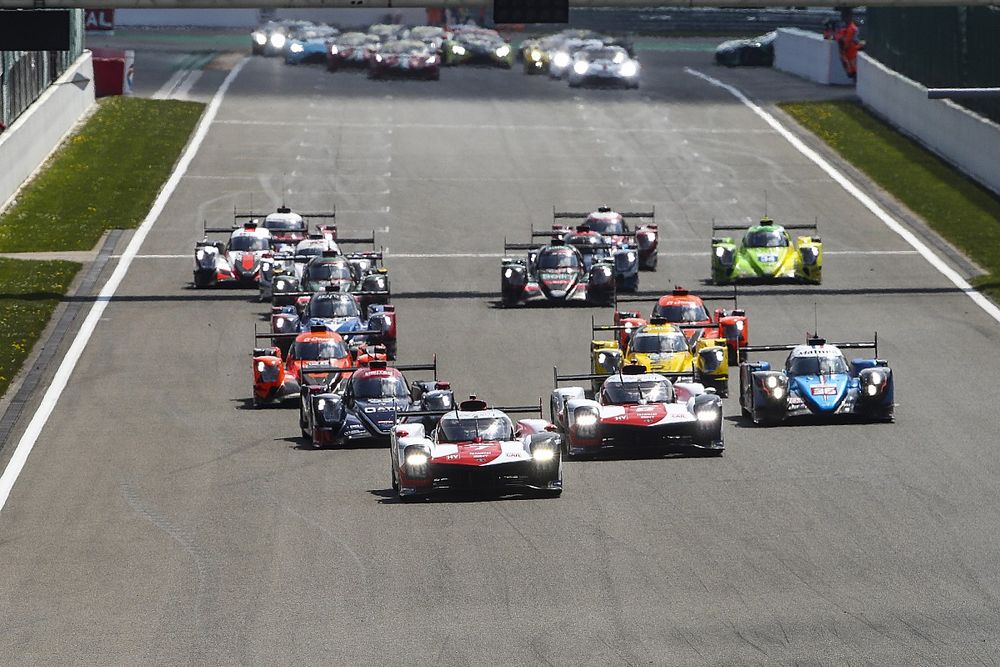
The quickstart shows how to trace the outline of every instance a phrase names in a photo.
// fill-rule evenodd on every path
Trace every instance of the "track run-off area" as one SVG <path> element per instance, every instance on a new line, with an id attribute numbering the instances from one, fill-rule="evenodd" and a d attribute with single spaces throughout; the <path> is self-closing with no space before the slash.
<path id="1" fill-rule="evenodd" d="M 196 153 L 147 225 L 122 240 L 101 281 L 106 286 L 67 355 L 61 396 L 44 399 L 0 455 L 9 494 L 0 514 L 0 650 L 7 663 L 496 664 L 992 663 L 1000 659 L 1000 461 L 993 455 L 1000 419 L 994 407 L 999 322 L 961 288 L 965 270 L 915 227 L 885 198 L 776 111 L 770 102 L 817 94 L 813 87 L 771 70 L 719 70 L 706 52 L 664 50 L 643 53 L 643 87 L 637 91 L 577 89 L 517 70 L 445 68 L 439 82 L 373 82 L 359 74 L 250 58 L 218 94 L 225 72 L 209 72 L 184 93 L 219 102 Z M 190 286 L 193 248 L 204 226 L 228 225 L 234 207 L 322 209 L 335 205 L 342 234 L 373 230 L 386 253 L 399 318 L 399 361 L 420 364 L 437 353 L 441 378 L 497 404 L 548 403 L 553 366 L 566 373 L 588 372 L 591 316 L 609 322 L 611 309 L 498 308 L 499 264 L 504 239 L 526 242 L 530 225 L 546 229 L 554 209 L 655 206 L 661 253 L 658 272 L 641 274 L 641 292 L 655 298 L 677 284 L 708 292 L 711 222 L 748 223 L 765 211 L 779 223 L 818 222 L 826 253 L 822 286 L 747 287 L 739 292 L 755 344 L 801 342 L 814 328 L 831 340 L 879 340 L 879 354 L 894 368 L 897 423 L 754 427 L 741 418 L 732 373 L 723 458 L 668 456 L 647 452 L 565 464 L 565 492 L 559 499 L 451 497 L 400 505 L 391 494 L 388 450 L 301 448 L 295 409 L 251 409 L 250 350 L 267 308 L 248 290 L 195 290 Z M 9 464 L 33 427 L 36 437 L 12 479 Z M 776 120 L 777 128 L 717 82 L 733 86 Z M 895 230 L 863 200 L 867 197 L 903 224 Z M 834 175 L 805 154 L 803 146 L 831 161 Z"/>

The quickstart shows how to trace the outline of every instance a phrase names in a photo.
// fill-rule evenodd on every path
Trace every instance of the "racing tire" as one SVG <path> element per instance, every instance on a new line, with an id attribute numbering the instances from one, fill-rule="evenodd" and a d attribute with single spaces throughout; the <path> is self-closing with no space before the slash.
<path id="1" fill-rule="evenodd" d="M 543 489 L 541 490 L 536 490 L 535 493 L 538 497 L 543 498 L 557 498 L 561 496 L 563 489 Z"/>
<path id="2" fill-rule="evenodd" d="M 251 404 L 254 409 L 258 409 L 262 407 L 262 404 L 259 398 L 255 395 L 253 395 L 251 399 Z"/>
<path id="3" fill-rule="evenodd" d="M 702 449 L 698 452 L 700 456 L 708 458 L 713 457 L 721 457 L 725 451 L 724 447 L 720 449 Z"/>
<path id="4" fill-rule="evenodd" d="M 194 274 L 193 281 L 194 287 L 200 289 L 211 287 L 214 283 L 214 275 L 206 275 L 200 272 L 195 272 Z"/>
<path id="5" fill-rule="evenodd" d="M 392 459 L 390 457 L 390 473 L 392 490 L 396 494 L 397 498 L 400 498 L 399 492 L 400 488 L 395 467 L 392 463 Z"/>

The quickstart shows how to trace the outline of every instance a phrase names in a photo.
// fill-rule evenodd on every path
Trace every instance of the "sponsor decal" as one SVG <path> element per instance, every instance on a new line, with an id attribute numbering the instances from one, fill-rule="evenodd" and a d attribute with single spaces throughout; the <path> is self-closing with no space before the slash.
<path id="1" fill-rule="evenodd" d="M 815 385 L 810 388 L 812 396 L 835 396 L 837 393 L 837 389 L 835 385 Z"/>
<path id="2" fill-rule="evenodd" d="M 758 260 L 763 263 L 774 263 L 778 261 L 778 256 L 774 254 L 758 254 Z"/>

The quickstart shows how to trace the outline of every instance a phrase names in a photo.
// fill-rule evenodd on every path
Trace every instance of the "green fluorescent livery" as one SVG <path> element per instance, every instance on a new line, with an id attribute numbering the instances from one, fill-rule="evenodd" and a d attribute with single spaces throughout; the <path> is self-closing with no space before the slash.
<path id="1" fill-rule="evenodd" d="M 814 284 L 820 284 L 822 277 L 822 242 L 818 236 L 799 236 L 792 240 L 788 229 L 811 229 L 814 233 L 817 225 L 779 225 L 765 217 L 759 224 L 745 229 L 744 237 L 738 243 L 731 237 L 714 235 L 717 230 L 743 229 L 742 227 L 722 226 L 713 226 L 712 252 L 711 257 L 712 279 L 714 284 L 729 284 L 737 282 L 777 282 L 790 281 Z"/>

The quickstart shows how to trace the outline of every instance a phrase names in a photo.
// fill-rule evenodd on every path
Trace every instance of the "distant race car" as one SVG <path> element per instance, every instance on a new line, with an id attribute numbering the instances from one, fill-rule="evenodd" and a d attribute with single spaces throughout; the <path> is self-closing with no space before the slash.
<path id="1" fill-rule="evenodd" d="M 494 31 L 483 29 L 464 29 L 454 32 L 451 38 L 443 43 L 442 48 L 443 65 L 472 64 L 484 64 L 510 68 L 513 63 L 514 54 L 510 43 Z"/>
<path id="2" fill-rule="evenodd" d="M 878 359 L 877 334 L 872 342 L 829 343 L 817 336 L 809 336 L 804 344 L 751 346 L 744 349 L 745 353 L 790 350 L 783 369 L 774 371 L 767 361 L 743 361 L 740 366 L 740 403 L 743 415 L 757 424 L 772 425 L 794 417 L 832 417 L 851 416 L 872 421 L 892 421 L 894 417 L 894 380 L 892 371 L 884 360 Z M 858 358 L 847 362 L 842 349 L 873 349 L 875 358 Z"/>
<path id="3" fill-rule="evenodd" d="M 373 24 L 368 29 L 367 34 L 374 36 L 383 44 L 391 41 L 395 41 L 408 38 L 409 31 L 405 25 L 397 24 Z"/>
<path id="4" fill-rule="evenodd" d="M 344 335 L 359 331 L 379 332 L 364 337 L 364 342 L 382 344 L 385 348 L 389 359 L 394 359 L 397 347 L 397 331 L 398 319 L 394 306 L 384 303 L 367 304 L 363 310 L 359 305 L 362 296 L 341 291 L 335 286 L 328 286 L 327 289 L 311 295 L 298 297 L 294 305 L 272 307 L 271 318 L 271 330 L 278 335 L 317 330 L 320 326 Z M 284 350 L 286 346 L 278 345 Z"/>
<path id="5" fill-rule="evenodd" d="M 626 365 L 639 364 L 651 372 L 679 374 L 712 389 L 723 398 L 728 395 L 729 368 L 726 351 L 726 339 L 701 337 L 693 342 L 689 341 L 682 325 L 671 324 L 660 318 L 652 318 L 650 322 L 634 327 L 625 324 L 609 325 L 591 324 L 594 336 L 603 331 L 614 331 L 622 334 L 624 339 L 609 340 L 595 339 L 591 341 L 591 362 L 592 374 L 614 374 Z"/>
<path id="6" fill-rule="evenodd" d="M 636 292 L 639 287 L 639 261 L 637 249 L 633 246 L 617 243 L 613 237 L 604 237 L 584 223 L 567 232 L 562 225 L 555 225 L 552 231 L 537 231 L 532 228 L 532 238 L 545 237 L 559 239 L 564 245 L 573 247 L 579 251 L 584 261 L 584 269 L 589 272 L 594 265 L 600 263 L 610 264 L 614 274 L 616 291 Z"/>
<path id="7" fill-rule="evenodd" d="M 687 375 L 650 372 L 642 365 L 633 364 L 622 367 L 618 373 L 610 375 L 561 375 L 554 369 L 555 388 L 551 397 L 552 420 L 563 436 L 564 453 L 569 457 L 581 455 L 596 455 L 606 448 L 623 447 L 654 447 L 720 456 L 724 450 L 722 399 L 713 392 L 707 391 L 700 383 L 680 381 Z M 602 384 L 594 399 L 588 398 L 584 386 L 559 387 L 559 383 L 593 379 L 602 378 Z"/>
<path id="8" fill-rule="evenodd" d="M 445 28 L 438 26 L 416 26 L 410 30 L 409 39 L 418 40 L 426 44 L 433 53 L 440 55 L 442 51 L 444 42 L 451 37 L 451 33 Z"/>
<path id="9" fill-rule="evenodd" d="M 489 407 L 486 402 L 472 397 L 450 411 L 413 411 L 400 415 L 408 421 L 392 427 L 390 447 L 392 487 L 401 501 L 442 491 L 463 490 L 477 492 L 530 492 L 550 496 L 560 496 L 563 487 L 562 460 L 560 438 L 551 425 L 541 418 L 541 406 Z M 412 419 L 429 416 L 438 418 L 432 429 Z M 509 414 L 536 414 L 537 418 L 520 419 L 515 424 Z"/>
<path id="10" fill-rule="evenodd" d="M 749 344 L 749 319 L 744 310 L 738 308 L 735 285 L 732 295 L 720 295 L 700 296 L 692 294 L 684 287 L 676 286 L 672 291 L 656 300 L 648 317 L 634 310 L 622 310 L 622 304 L 650 301 L 647 297 L 618 296 L 615 303 L 614 324 L 626 327 L 625 331 L 644 325 L 656 318 L 681 327 L 692 346 L 702 339 L 724 339 L 726 343 L 728 362 L 734 365 L 739 363 L 739 349 Z M 710 314 L 704 301 L 733 301 L 734 309 L 715 308 Z"/>
<path id="11" fill-rule="evenodd" d="M 554 239 L 550 245 L 504 243 L 505 255 L 512 250 L 528 250 L 527 259 L 504 256 L 501 262 L 501 300 L 504 306 L 526 305 L 530 303 L 575 304 L 612 304 L 615 292 L 615 280 L 614 267 L 612 260 L 595 260 L 588 269 L 578 248 L 563 243 L 561 239 Z"/>
<path id="12" fill-rule="evenodd" d="M 251 45 L 253 55 L 260 55 L 273 56 L 283 53 L 288 40 L 289 33 L 299 28 L 312 26 L 312 22 L 295 20 L 282 20 L 280 21 L 267 21 L 263 23 L 251 33 Z"/>
<path id="13" fill-rule="evenodd" d="M 270 231 L 252 221 L 233 228 L 204 228 L 205 238 L 195 244 L 193 281 L 195 288 L 204 288 L 224 284 L 251 286 L 256 286 L 260 278 L 262 266 L 272 254 Z M 230 235 L 226 243 L 209 240 L 208 235 L 213 233 L 226 233 Z"/>
<path id="14" fill-rule="evenodd" d="M 368 76 L 375 79 L 386 78 L 392 76 L 421 78 L 429 80 L 438 80 L 440 76 L 440 56 L 422 41 L 408 39 L 399 41 L 392 41 L 384 44 L 373 54 L 368 64 Z"/>
<path id="15" fill-rule="evenodd" d="M 291 334 L 255 333 L 255 339 L 292 340 L 290 347 L 285 355 L 278 346 L 254 348 L 252 358 L 252 372 L 253 380 L 252 403 L 254 407 L 284 403 L 288 398 L 299 396 L 301 383 L 313 383 L 333 388 L 342 377 L 349 374 L 348 369 L 355 364 L 359 348 L 354 347 L 354 355 L 346 340 L 354 336 L 377 335 L 381 333 L 376 331 L 358 331 L 343 335 L 332 331 L 325 326 L 318 326 L 313 330 Z M 338 371 L 327 371 L 303 374 L 310 366 L 337 367 Z"/>
<path id="16" fill-rule="evenodd" d="M 715 284 L 727 284 L 737 282 L 763 282 L 792 281 L 819 284 L 822 278 L 822 243 L 820 237 L 815 235 L 796 237 L 794 244 L 787 230 L 817 230 L 817 224 L 778 225 L 768 218 L 763 218 L 758 225 L 747 227 L 739 225 L 713 225 L 712 252 L 711 257 L 712 279 Z M 717 236 L 717 231 L 739 230 L 746 231 L 738 244 L 733 238 Z"/>
<path id="17" fill-rule="evenodd" d="M 235 221 L 247 220 L 268 229 L 271 235 L 272 248 L 276 252 L 283 252 L 293 250 L 298 243 L 309 236 L 309 225 L 307 220 L 315 219 L 334 220 L 336 216 L 335 211 L 325 212 L 300 213 L 292 211 L 289 207 L 282 205 L 273 213 L 265 214 L 252 212 L 244 213 L 234 212 Z M 321 224 L 316 227 L 316 233 L 328 235 L 335 239 L 337 234 L 336 224 Z"/>
<path id="18" fill-rule="evenodd" d="M 369 61 L 381 42 L 377 36 L 359 32 L 350 32 L 341 34 L 329 44 L 326 57 L 328 70 L 335 71 L 343 67 L 367 68 Z"/>
<path id="19" fill-rule="evenodd" d="M 606 46 L 599 48 L 592 48 L 579 51 L 573 54 L 573 62 L 566 75 L 570 87 L 577 87 L 585 85 L 611 85 L 629 88 L 639 88 L 641 69 L 639 61 L 629 56 L 623 47 Z"/>
<path id="20" fill-rule="evenodd" d="M 639 211 L 615 211 L 607 206 L 600 206 L 595 211 L 585 212 L 553 211 L 554 220 L 569 219 L 578 219 L 591 230 L 609 239 L 618 247 L 633 247 L 638 255 L 639 268 L 643 270 L 656 270 L 657 265 L 658 235 L 658 226 L 655 222 L 655 208 L 647 212 Z M 555 221 L 552 230 L 566 232 L 572 229 Z M 637 220 L 634 231 L 629 225 L 629 220 Z"/>
<path id="21" fill-rule="evenodd" d="M 336 391 L 329 391 L 321 385 L 303 385 L 300 395 L 300 427 L 302 436 L 314 446 L 341 446 L 351 443 L 388 443 L 391 429 L 406 412 L 412 410 L 445 410 L 454 408 L 453 393 L 448 382 L 438 381 L 436 359 L 431 364 L 397 365 L 390 366 L 384 361 L 371 361 L 356 368 L 350 377 L 339 383 Z M 416 381 L 408 385 L 402 372 L 423 371 L 433 371 L 434 379 L 430 381 Z"/>
<path id="22" fill-rule="evenodd" d="M 320 63 L 325 62 L 331 41 L 340 33 L 336 28 L 323 25 L 298 30 L 289 38 L 284 51 L 285 63 L 291 65 L 303 63 Z"/>
<path id="23" fill-rule="evenodd" d="M 715 62 L 720 65 L 729 66 L 772 66 L 774 59 L 774 43 L 777 34 L 774 30 L 763 35 L 747 39 L 736 39 L 723 42 L 715 49 Z"/>
<path id="24" fill-rule="evenodd" d="M 555 50 L 550 53 L 548 73 L 551 78 L 562 79 L 572 70 L 576 55 L 590 49 L 601 49 L 605 47 L 604 40 L 596 36 L 587 37 L 571 38 L 564 40 Z"/>

